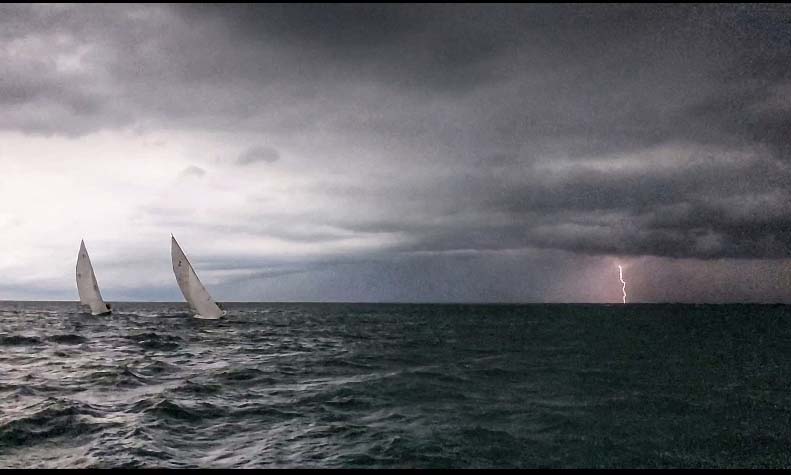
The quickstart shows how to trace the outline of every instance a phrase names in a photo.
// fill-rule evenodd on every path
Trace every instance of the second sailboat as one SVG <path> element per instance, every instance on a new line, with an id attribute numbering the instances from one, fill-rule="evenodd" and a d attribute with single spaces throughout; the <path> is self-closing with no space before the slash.
<path id="1" fill-rule="evenodd" d="M 181 291 L 194 314 L 194 318 L 205 319 L 218 319 L 227 313 L 219 308 L 199 279 L 188 259 L 173 236 L 171 236 L 171 254 L 173 270 L 178 284 Z"/>

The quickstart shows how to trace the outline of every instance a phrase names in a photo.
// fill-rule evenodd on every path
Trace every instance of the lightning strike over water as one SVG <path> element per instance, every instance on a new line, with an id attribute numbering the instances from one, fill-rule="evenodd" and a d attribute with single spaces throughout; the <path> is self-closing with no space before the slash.
<path id="1" fill-rule="evenodd" d="M 619 272 L 619 276 L 620 282 L 624 285 L 622 286 L 623 298 L 623 302 L 625 305 L 627 296 L 626 291 L 626 283 L 623 279 L 623 275 L 622 266 L 618 264 Z"/>

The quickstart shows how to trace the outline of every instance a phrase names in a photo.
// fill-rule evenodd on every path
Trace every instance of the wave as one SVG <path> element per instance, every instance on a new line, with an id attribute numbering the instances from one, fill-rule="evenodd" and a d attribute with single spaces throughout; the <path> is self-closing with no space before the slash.
<path id="1" fill-rule="evenodd" d="M 196 422 L 223 416 L 228 412 L 216 405 L 206 402 L 202 402 L 198 403 L 193 406 L 189 406 L 166 397 L 157 396 L 157 397 L 145 399 L 137 403 L 134 407 L 134 412 L 151 417 L 158 423 L 162 423 L 164 419 Z"/>
<path id="2" fill-rule="evenodd" d="M 43 342 L 37 337 L 32 337 L 20 335 L 4 335 L 0 337 L 0 346 L 14 346 L 37 345 Z"/>
<path id="3" fill-rule="evenodd" d="M 107 386 L 119 388 L 134 388 L 149 384 L 149 379 L 136 373 L 126 366 L 121 366 L 97 371 L 93 371 L 82 377 L 81 380 L 87 383 L 101 387 Z"/>
<path id="4" fill-rule="evenodd" d="M 223 385 L 212 383 L 204 383 L 187 380 L 179 386 L 171 390 L 176 393 L 183 393 L 195 395 L 213 395 L 221 393 L 223 389 Z"/>
<path id="5" fill-rule="evenodd" d="M 270 374 L 254 368 L 243 368 L 241 369 L 234 369 L 221 372 L 215 376 L 219 380 L 223 381 L 226 383 L 240 383 L 273 384 L 278 381 Z"/>
<path id="6" fill-rule="evenodd" d="M 54 335 L 47 337 L 48 341 L 61 344 L 79 344 L 83 343 L 87 341 L 87 339 L 81 336 L 73 334 L 63 334 L 61 335 Z"/>
<path id="7" fill-rule="evenodd" d="M 92 408 L 87 404 L 56 398 L 50 398 L 25 409 L 24 414 L 0 424 L 0 443 L 7 447 L 29 446 L 56 438 L 88 437 L 97 432 L 109 427 L 116 426 L 118 422 L 102 421 L 102 413 Z"/>
<path id="8" fill-rule="evenodd" d="M 164 350 L 173 350 L 180 347 L 183 339 L 175 335 L 161 334 L 151 332 L 129 335 L 123 337 L 134 342 L 140 346 L 147 349 Z"/>

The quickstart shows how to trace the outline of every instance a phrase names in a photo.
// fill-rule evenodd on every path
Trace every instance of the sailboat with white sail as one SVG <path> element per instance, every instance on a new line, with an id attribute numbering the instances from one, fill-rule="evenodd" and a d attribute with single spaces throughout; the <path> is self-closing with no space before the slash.
<path id="1" fill-rule="evenodd" d="M 86 247 L 82 239 L 76 265 L 76 281 L 81 304 L 89 306 L 91 310 L 91 315 L 103 315 L 111 313 L 111 306 L 103 301 L 92 265 Z"/>
<path id="2" fill-rule="evenodd" d="M 201 319 L 219 319 L 227 313 L 219 308 L 199 279 L 188 259 L 173 236 L 171 234 L 171 254 L 173 270 L 179 287 L 195 317 Z"/>

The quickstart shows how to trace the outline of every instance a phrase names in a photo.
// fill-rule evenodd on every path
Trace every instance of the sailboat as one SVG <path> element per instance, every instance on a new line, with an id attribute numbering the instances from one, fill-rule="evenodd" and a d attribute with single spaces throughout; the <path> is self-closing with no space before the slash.
<path id="1" fill-rule="evenodd" d="M 219 319 L 227 313 L 219 308 L 199 279 L 188 259 L 173 236 L 171 234 L 171 254 L 173 270 L 178 284 L 190 308 L 194 313 L 194 317 L 201 319 Z"/>
<path id="2" fill-rule="evenodd" d="M 83 240 L 81 243 L 78 255 L 76 267 L 76 281 L 81 303 L 90 307 L 92 315 L 102 315 L 111 313 L 111 306 L 103 301 L 89 256 Z"/>

